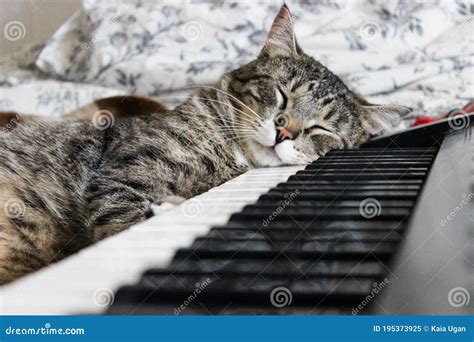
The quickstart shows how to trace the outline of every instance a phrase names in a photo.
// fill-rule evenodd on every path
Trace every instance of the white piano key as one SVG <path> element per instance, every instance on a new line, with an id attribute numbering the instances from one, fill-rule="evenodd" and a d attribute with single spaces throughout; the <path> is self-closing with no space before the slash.
<path id="1" fill-rule="evenodd" d="M 282 175 L 287 173 L 292 174 L 293 174 L 300 170 L 304 169 L 307 165 L 297 165 L 295 166 L 285 166 L 281 167 L 263 168 L 253 169 L 238 177 L 236 179 L 250 175 L 257 174 L 271 174 Z"/>
<path id="2" fill-rule="evenodd" d="M 274 185 L 275 181 L 261 180 L 262 181 L 251 182 L 241 183 L 243 182 L 238 182 L 230 183 L 226 184 L 226 187 L 220 188 L 216 188 L 212 190 L 209 190 L 214 192 L 216 191 L 231 190 L 237 189 L 235 190 L 240 190 L 245 189 L 246 191 L 253 190 L 261 191 L 262 188 L 267 189 L 269 185 L 270 187 Z"/>

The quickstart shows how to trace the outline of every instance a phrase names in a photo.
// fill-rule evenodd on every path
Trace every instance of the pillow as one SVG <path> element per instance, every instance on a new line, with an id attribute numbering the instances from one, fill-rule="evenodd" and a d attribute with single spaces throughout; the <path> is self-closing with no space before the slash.
<path id="1" fill-rule="evenodd" d="M 93 83 L 124 88 L 131 92 L 151 94 L 181 87 L 191 84 L 213 83 L 222 73 L 255 58 L 259 53 L 275 15 L 283 2 L 278 0 L 262 1 L 166 1 L 111 0 L 107 1 L 83 0 L 83 9 L 70 18 L 54 35 L 46 45 L 36 62 L 38 68 L 62 79 Z M 335 0 L 326 5 L 295 1 L 292 10 L 298 16 L 311 10 L 315 15 L 309 17 L 311 28 L 319 21 L 313 19 L 336 13 L 346 5 L 344 0 Z"/>
<path id="2" fill-rule="evenodd" d="M 61 79 L 84 82 L 117 88 L 133 93 L 156 95 L 191 85 L 213 83 L 224 72 L 239 66 L 256 57 L 262 46 L 272 21 L 282 3 L 280 0 L 256 1 L 184 0 L 180 1 L 124 0 L 83 0 L 83 9 L 77 13 L 60 28 L 46 45 L 35 63 L 39 68 Z M 466 18 L 469 13 L 462 13 L 462 2 L 442 1 L 438 3 L 419 0 L 401 3 L 397 0 L 375 2 L 371 0 L 353 2 L 341 0 L 320 1 L 288 0 L 288 5 L 296 18 L 296 31 L 299 43 L 306 52 L 315 57 L 364 95 L 390 91 L 438 73 L 437 65 L 442 65 L 446 72 L 457 66 L 449 60 L 452 56 L 472 55 L 472 44 L 458 43 L 455 49 L 443 42 L 445 53 L 439 55 L 440 45 L 430 45 L 442 34 Z M 423 65 L 434 63 L 434 67 L 424 69 Z M 462 45 L 468 49 L 461 54 L 459 49 Z M 439 59 L 446 59 L 445 63 L 439 64 Z"/>
<path id="3" fill-rule="evenodd" d="M 89 81 L 100 78 L 105 71 L 120 63 L 134 60 L 143 67 L 155 68 L 159 64 L 166 68 L 172 68 L 197 63 L 194 71 L 199 72 L 201 62 L 221 62 L 254 57 L 264 38 L 264 33 L 271 23 L 273 13 L 267 13 L 268 8 L 253 2 L 245 2 L 239 5 L 239 11 L 231 16 L 233 4 L 225 2 L 220 6 L 202 2 L 186 2 L 185 6 L 177 1 L 114 1 L 94 1 L 86 0 L 82 2 L 84 8 L 63 25 L 47 44 L 36 62 L 38 67 L 59 77 L 71 80 Z M 119 71 L 117 77 L 123 77 L 123 83 L 133 83 L 133 75 L 122 76 Z M 231 41 L 229 37 L 229 31 L 237 31 Z M 148 61 L 149 56 L 157 58 Z"/>

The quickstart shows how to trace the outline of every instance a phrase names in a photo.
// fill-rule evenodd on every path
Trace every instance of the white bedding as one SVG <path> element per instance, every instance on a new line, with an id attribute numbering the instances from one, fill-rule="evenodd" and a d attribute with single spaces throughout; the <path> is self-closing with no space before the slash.
<path id="1" fill-rule="evenodd" d="M 84 8 L 68 20 L 44 46 L 27 47 L 9 58 L 0 62 L 0 111 L 13 110 L 22 113 L 37 113 L 56 117 L 97 98 L 114 95 L 134 93 L 159 97 L 163 102 L 174 104 L 183 99 L 183 89 L 191 85 L 211 84 L 225 71 L 246 63 L 258 54 L 273 19 L 283 1 L 242 1 L 238 2 L 117 0 L 113 1 L 83 0 Z M 414 115 L 434 115 L 463 105 L 474 98 L 474 4 L 470 1 L 453 0 L 419 1 L 361 1 L 323 0 L 317 1 L 285 1 L 296 16 L 296 32 L 301 47 L 344 79 L 349 86 L 373 102 L 403 104 L 414 108 Z"/>

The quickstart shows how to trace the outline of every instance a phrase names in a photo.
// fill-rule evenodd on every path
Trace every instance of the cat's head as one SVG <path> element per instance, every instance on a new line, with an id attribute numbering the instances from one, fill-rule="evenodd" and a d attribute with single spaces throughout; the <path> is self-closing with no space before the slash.
<path id="1" fill-rule="evenodd" d="M 335 75 L 320 63 L 304 53 L 296 41 L 293 24 L 293 18 L 287 6 L 283 5 L 274 21 L 265 44 L 260 54 L 256 59 L 244 66 L 225 75 L 222 81 L 222 87 L 236 98 L 232 103 L 235 108 L 234 129 L 239 138 L 246 153 L 256 166 L 268 166 L 305 163 L 316 159 L 332 149 L 357 146 L 370 138 L 388 132 L 410 108 L 394 105 L 375 105 L 369 103 L 354 93 Z"/>

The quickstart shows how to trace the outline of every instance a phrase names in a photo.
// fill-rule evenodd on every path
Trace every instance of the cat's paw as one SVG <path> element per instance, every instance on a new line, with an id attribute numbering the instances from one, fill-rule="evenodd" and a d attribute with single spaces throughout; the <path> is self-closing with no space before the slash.
<path id="1" fill-rule="evenodd" d="M 165 203 L 170 204 L 174 206 L 176 206 L 182 203 L 187 199 L 185 198 L 180 196 L 168 195 L 170 196 L 165 196 L 155 201 L 154 203 L 158 205 L 167 204 Z"/>
<path id="2" fill-rule="evenodd" d="M 159 215 L 175 207 L 175 205 L 169 203 L 165 203 L 159 204 L 152 203 L 151 205 L 150 203 L 149 214 L 148 212 L 149 217 Z"/>
<path id="3" fill-rule="evenodd" d="M 157 200 L 153 203 L 151 203 L 149 209 L 147 213 L 147 218 L 158 215 L 171 209 L 172 209 L 180 204 L 187 199 L 184 198 L 179 196 L 167 196 Z"/>

